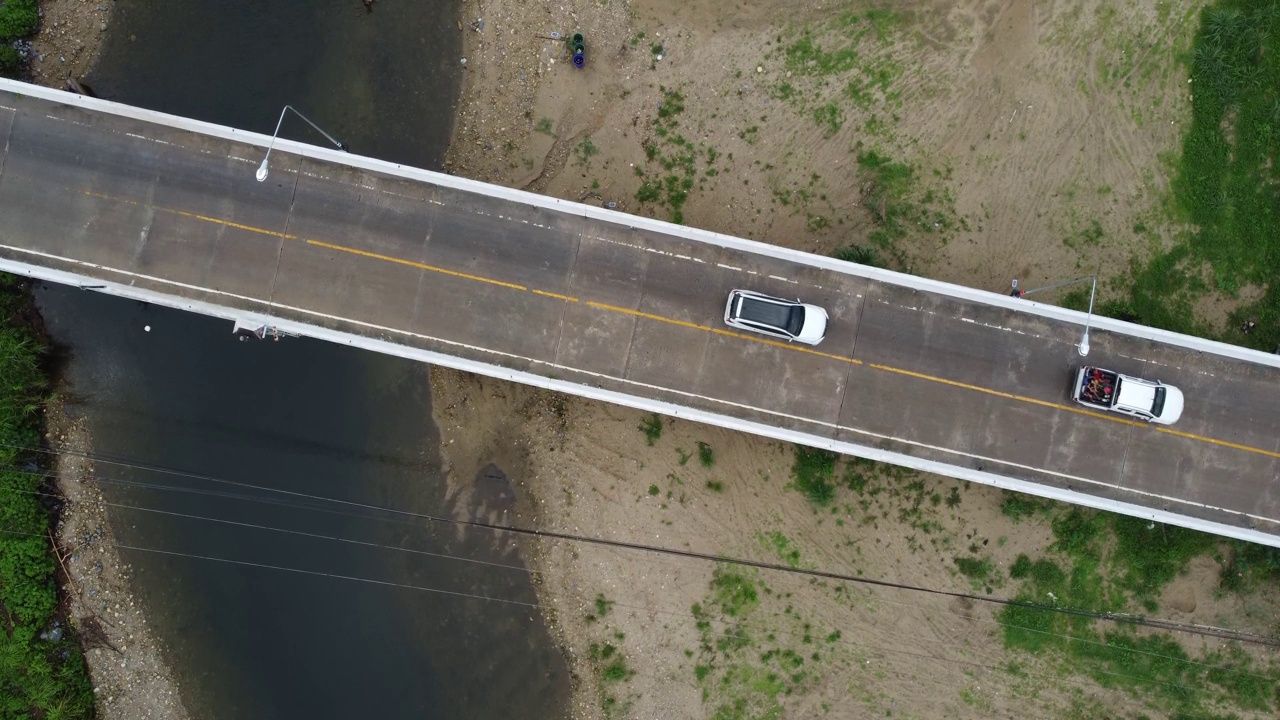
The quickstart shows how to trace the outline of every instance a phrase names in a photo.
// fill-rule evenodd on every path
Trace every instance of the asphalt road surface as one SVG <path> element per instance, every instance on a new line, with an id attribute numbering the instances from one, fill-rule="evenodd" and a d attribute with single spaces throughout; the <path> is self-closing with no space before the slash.
<path id="1" fill-rule="evenodd" d="M 706 411 L 1172 513 L 1280 538 L 1280 371 L 1274 366 L 1095 329 L 1089 363 L 1178 385 L 1188 400 L 1182 420 L 1169 429 L 1085 410 L 1067 400 L 1081 328 L 1076 324 L 745 251 L 409 178 L 303 157 L 275 149 L 266 183 L 253 179 L 263 151 L 257 146 L 0 90 L 0 258 L 271 315 Z M 726 295 L 738 286 L 823 305 L 832 317 L 827 339 L 813 348 L 731 330 L 722 321 Z"/>

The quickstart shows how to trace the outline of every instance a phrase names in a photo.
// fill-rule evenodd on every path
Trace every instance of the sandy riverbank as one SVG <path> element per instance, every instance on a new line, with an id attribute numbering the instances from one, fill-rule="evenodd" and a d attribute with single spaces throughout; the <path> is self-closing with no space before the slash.
<path id="1" fill-rule="evenodd" d="M 68 78 L 79 81 L 87 75 L 96 61 L 105 41 L 116 0 L 40 0 L 41 20 L 38 35 L 32 40 L 32 48 L 35 56 L 30 64 L 32 80 L 38 84 L 59 89 L 67 89 Z"/>
<path id="2" fill-rule="evenodd" d="M 1169 178 L 1158 154 L 1176 149 L 1190 98 L 1176 53 L 1187 47 L 1198 4 L 1035 3 L 1028 0 L 905 0 L 875 5 L 893 12 L 867 14 L 863 4 L 792 0 L 664 0 L 535 2 L 469 0 L 464 5 L 467 71 L 447 167 L 456 174 L 669 220 L 678 212 L 686 224 L 819 253 L 889 235 L 877 252 L 897 269 L 1000 292 L 1014 277 L 1033 285 L 1090 272 L 1114 278 L 1145 243 L 1160 242 L 1156 206 Z M 1152 712 L 1130 694 L 1063 680 L 1052 662 L 1022 658 L 1011 673 L 991 607 L 980 603 L 811 581 L 773 573 L 718 570 L 706 562 L 543 541 L 528 546 L 549 622 L 574 668 L 576 718 L 828 717 L 1092 717 Z M 645 414 L 435 368 L 432 375 L 437 417 L 457 493 L 490 461 L 507 470 L 520 497 L 512 522 L 571 533 L 818 568 L 947 590 L 1009 594 L 1009 588 L 976 587 L 955 568 L 957 555 L 985 556 L 1001 575 L 1018 554 L 1041 555 L 1053 538 L 1045 522 L 1016 523 L 1000 511 L 1003 495 L 988 488 L 883 468 L 858 470 L 862 489 L 840 488 L 832 506 L 819 511 L 787 485 L 794 453 L 788 445 L 670 420 L 652 446 L 645 441 Z M 1263 627 L 1277 612 L 1216 596 L 1219 564 L 1202 557 L 1160 599 L 1164 615 L 1188 622 Z M 575 70 L 560 37 L 576 31 L 586 35 L 587 66 Z M 745 582 L 757 594 L 747 602 L 732 595 Z M 712 449 L 708 467 L 699 462 L 699 442 Z"/>
<path id="3" fill-rule="evenodd" d="M 56 529 L 65 608 L 81 640 L 93 684 L 98 716 L 104 720 L 185 720 L 189 717 L 161 648 L 129 586 L 130 566 L 121 562 L 100 489 L 94 479 L 93 462 L 87 459 L 93 445 L 84 420 L 71 417 L 57 399 L 46 407 L 47 443 L 60 453 L 56 462 L 57 487 L 65 500 Z"/>

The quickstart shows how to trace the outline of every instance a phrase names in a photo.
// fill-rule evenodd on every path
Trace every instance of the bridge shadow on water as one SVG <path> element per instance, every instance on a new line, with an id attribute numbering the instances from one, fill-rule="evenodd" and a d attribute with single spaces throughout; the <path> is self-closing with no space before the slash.
<path id="1" fill-rule="evenodd" d="M 69 410 L 87 419 L 96 455 L 122 460 L 95 464 L 108 500 L 145 509 L 111 510 L 119 542 L 169 553 L 121 551 L 134 570 L 134 584 L 178 674 L 189 709 L 202 718 L 424 717 L 429 718 L 559 718 L 567 714 L 568 672 L 543 623 L 518 547 L 509 536 L 370 509 L 385 506 L 413 513 L 486 519 L 500 517 L 516 498 L 499 468 L 485 468 L 465 492 L 449 498 L 441 471 L 425 365 L 303 339 L 236 341 L 227 322 L 60 287 L 45 287 L 36 292 L 49 332 L 68 355 L 63 374 L 73 398 Z M 460 556 L 515 568 L 461 561 L 424 553 Z"/>

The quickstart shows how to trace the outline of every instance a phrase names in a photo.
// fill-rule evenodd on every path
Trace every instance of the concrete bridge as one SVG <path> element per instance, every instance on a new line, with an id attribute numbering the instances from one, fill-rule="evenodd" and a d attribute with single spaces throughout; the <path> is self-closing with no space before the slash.
<path id="1" fill-rule="evenodd" d="M 1166 428 L 1086 411 L 1067 400 L 1085 315 L 1021 299 L 942 283 L 278 139 L 265 183 L 254 179 L 270 137 L 9 81 L 0 81 L 0 270 L 377 351 L 1033 494 L 1280 547 L 1280 357 L 1094 317 L 1089 362 L 1166 382 L 1183 388 L 1188 406 L 1179 424 Z M 826 341 L 812 348 L 733 331 L 721 322 L 726 294 L 737 286 L 824 305 L 832 317 Z"/>

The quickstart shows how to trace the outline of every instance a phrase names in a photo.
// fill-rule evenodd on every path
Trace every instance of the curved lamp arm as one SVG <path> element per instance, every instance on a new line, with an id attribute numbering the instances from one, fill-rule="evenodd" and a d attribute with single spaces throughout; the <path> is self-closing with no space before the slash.
<path id="1" fill-rule="evenodd" d="M 317 125 L 290 105 L 286 105 L 282 110 L 266 154 L 256 173 L 256 179 L 260 182 L 264 181 L 268 174 L 268 160 L 286 113 L 289 111 L 293 112 L 342 151 L 347 152 L 348 148 L 347 144 L 336 140 Z"/>

